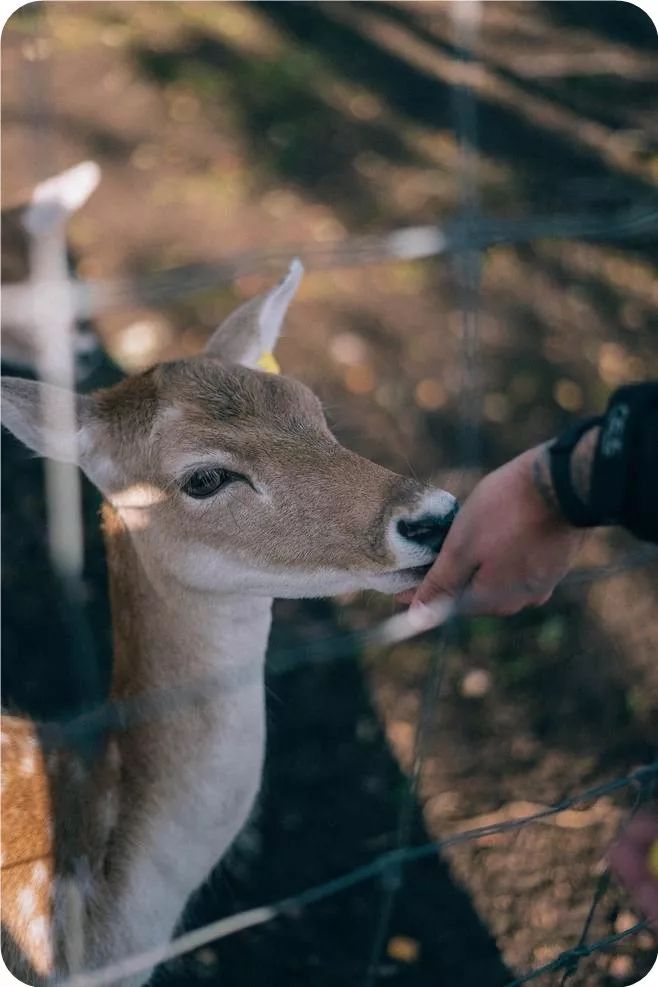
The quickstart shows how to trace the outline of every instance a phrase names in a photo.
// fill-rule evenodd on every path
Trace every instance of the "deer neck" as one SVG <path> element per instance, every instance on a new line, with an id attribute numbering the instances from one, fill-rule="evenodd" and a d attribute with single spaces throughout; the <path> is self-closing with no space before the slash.
<path id="1" fill-rule="evenodd" d="M 121 700 L 137 696 L 148 690 L 184 688 L 206 676 L 215 679 L 220 686 L 228 686 L 230 680 L 244 681 L 261 673 L 271 621 L 271 598 L 238 594 L 215 594 L 187 587 L 170 574 L 150 569 L 126 525 L 116 510 L 105 502 L 102 513 L 109 576 L 113 631 L 113 651 L 112 698 Z"/>
<path id="2" fill-rule="evenodd" d="M 264 748 L 263 664 L 271 618 L 271 599 L 209 595 L 150 578 L 132 536 L 115 510 L 104 504 L 103 523 L 107 549 L 114 637 L 113 697 L 126 721 L 115 737 L 120 759 L 117 820 L 109 841 L 105 868 L 126 923 L 118 938 L 123 950 L 128 937 L 136 949 L 169 936 L 189 894 L 200 884 L 237 835 L 250 810 L 259 785 Z M 148 930 L 134 930 L 135 916 L 149 914 Z M 113 952 L 109 941 L 102 951 Z"/>

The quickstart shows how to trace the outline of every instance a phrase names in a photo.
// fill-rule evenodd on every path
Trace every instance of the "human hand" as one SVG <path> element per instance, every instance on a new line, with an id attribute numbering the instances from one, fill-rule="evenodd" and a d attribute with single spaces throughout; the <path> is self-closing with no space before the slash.
<path id="1" fill-rule="evenodd" d="M 583 538 L 583 532 L 567 523 L 537 485 L 539 468 L 545 468 L 546 446 L 525 452 L 482 479 L 464 504 L 453 524 L 435 562 L 417 591 L 400 594 L 400 602 L 411 602 L 413 609 L 450 597 L 456 600 L 459 610 L 472 614 L 510 615 L 526 607 L 545 603 L 569 569 Z"/>

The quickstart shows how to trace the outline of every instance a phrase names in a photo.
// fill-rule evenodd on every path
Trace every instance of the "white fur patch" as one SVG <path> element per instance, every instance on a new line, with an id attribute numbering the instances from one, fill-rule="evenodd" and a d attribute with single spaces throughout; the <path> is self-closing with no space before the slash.
<path id="1" fill-rule="evenodd" d="M 165 500 L 166 496 L 164 491 L 148 483 L 142 483 L 130 486 L 116 493 L 112 494 L 111 500 L 114 506 L 118 508 L 148 508 Z"/>
<path id="2" fill-rule="evenodd" d="M 45 883 L 48 877 L 48 868 L 41 860 L 34 865 L 32 872 L 32 880 L 34 885 L 39 885 Z"/>
<path id="3" fill-rule="evenodd" d="M 19 769 L 22 774 L 27 776 L 35 772 L 36 762 L 34 755 L 31 752 L 22 757 L 19 765 Z"/>
<path id="4" fill-rule="evenodd" d="M 149 513 L 150 508 L 166 500 L 168 495 L 164 490 L 147 483 L 133 485 L 109 496 L 110 502 L 116 507 L 129 530 L 134 531 L 144 530 L 149 527 L 151 520 Z"/>
<path id="5" fill-rule="evenodd" d="M 30 921 L 28 930 L 28 934 L 35 945 L 38 943 L 43 944 L 47 943 L 48 935 L 48 925 L 45 916 L 37 916 Z"/>
<path id="6" fill-rule="evenodd" d="M 17 897 L 17 902 L 20 913 L 23 920 L 27 921 L 32 918 L 36 905 L 36 897 L 32 888 L 26 886 L 19 891 Z"/>
<path id="7" fill-rule="evenodd" d="M 41 975 L 51 973 L 53 962 L 53 952 L 48 923 L 44 916 L 39 916 L 32 919 L 29 924 L 27 930 L 28 945 L 30 952 L 30 962 Z"/>

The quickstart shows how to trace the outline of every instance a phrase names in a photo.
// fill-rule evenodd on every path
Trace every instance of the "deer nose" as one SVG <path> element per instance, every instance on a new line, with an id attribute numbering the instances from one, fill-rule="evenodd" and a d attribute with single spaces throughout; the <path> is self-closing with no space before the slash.
<path id="1" fill-rule="evenodd" d="M 397 523 L 398 533 L 407 540 L 421 546 L 426 547 L 438 552 L 459 509 L 456 503 L 446 515 L 426 515 L 412 520 L 400 519 Z"/>

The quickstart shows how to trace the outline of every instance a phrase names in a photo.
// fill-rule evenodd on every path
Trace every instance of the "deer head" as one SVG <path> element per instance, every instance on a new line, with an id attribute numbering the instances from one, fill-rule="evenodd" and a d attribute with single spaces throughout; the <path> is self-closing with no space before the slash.
<path id="1" fill-rule="evenodd" d="M 262 355 L 272 351 L 303 270 L 296 261 L 285 279 L 274 289 L 240 307 L 215 332 L 201 356 L 158 365 L 111 388 L 81 397 L 51 386 L 15 378 L 3 378 L 3 423 L 25 444 L 40 454 L 79 464 L 128 526 L 141 560 L 154 580 L 162 573 L 188 587 L 210 593 L 245 593 L 284 597 L 318 596 L 369 588 L 391 593 L 415 586 L 437 552 L 456 510 L 456 500 L 448 493 L 397 475 L 343 448 L 329 431 L 319 400 L 300 382 L 258 368 Z M 66 421 L 78 421 L 75 433 L 63 426 Z"/>

